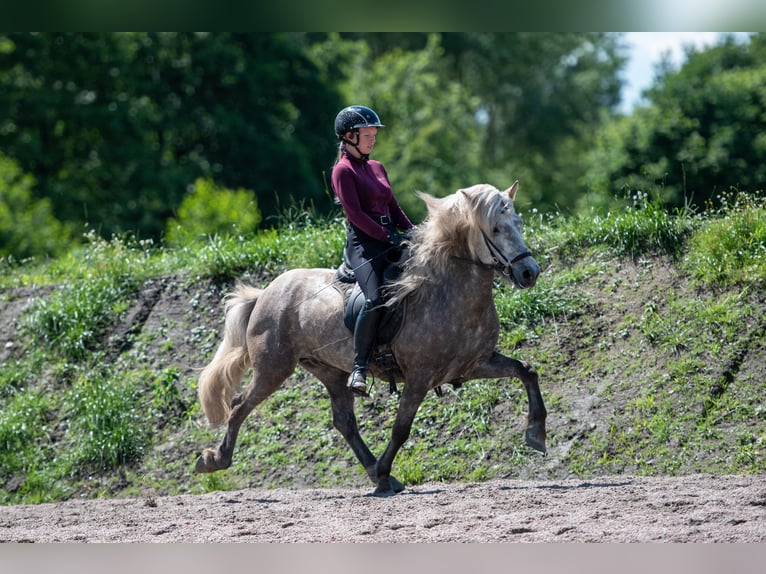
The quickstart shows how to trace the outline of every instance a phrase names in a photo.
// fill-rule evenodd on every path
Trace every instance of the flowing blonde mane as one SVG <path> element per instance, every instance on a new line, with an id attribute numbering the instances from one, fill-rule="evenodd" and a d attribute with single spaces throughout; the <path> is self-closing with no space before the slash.
<path id="1" fill-rule="evenodd" d="M 414 294 L 427 282 L 439 282 L 444 278 L 454 258 L 459 257 L 479 261 L 478 250 L 482 248 L 481 231 L 488 232 L 501 209 L 513 205 L 508 197 L 489 184 L 478 184 L 443 198 L 439 198 L 420 192 L 416 194 L 427 204 L 428 216 L 417 228 L 412 239 L 409 258 L 401 277 L 389 287 L 390 291 L 389 304 L 395 304 L 409 295 Z"/>

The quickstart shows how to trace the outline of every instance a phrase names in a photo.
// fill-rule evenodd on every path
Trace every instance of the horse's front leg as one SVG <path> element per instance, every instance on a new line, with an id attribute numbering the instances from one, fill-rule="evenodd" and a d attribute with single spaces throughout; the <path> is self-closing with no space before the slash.
<path id="1" fill-rule="evenodd" d="M 384 452 L 378 460 L 376 473 L 377 479 L 377 485 L 374 492 L 375 496 L 385 497 L 392 496 L 404 487 L 397 489 L 398 482 L 390 475 L 394 459 L 401 447 L 409 437 L 414 418 L 429 388 L 426 384 L 418 385 L 414 379 L 408 379 L 402 394 L 392 430 L 391 438 Z"/>
<path id="2" fill-rule="evenodd" d="M 521 380 L 527 393 L 529 409 L 525 436 L 526 444 L 544 454 L 547 452 L 546 445 L 546 433 L 545 422 L 547 414 L 538 384 L 538 375 L 535 369 L 526 362 L 507 357 L 495 351 L 488 360 L 476 366 L 474 370 L 465 377 L 469 379 L 514 377 Z"/>

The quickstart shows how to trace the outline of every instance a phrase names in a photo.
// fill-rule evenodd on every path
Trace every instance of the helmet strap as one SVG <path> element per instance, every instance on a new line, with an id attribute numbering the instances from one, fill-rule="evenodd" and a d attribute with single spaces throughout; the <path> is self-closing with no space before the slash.
<path id="1" fill-rule="evenodd" d="M 351 141 L 345 138 L 346 137 L 341 138 L 342 143 L 346 145 L 350 145 L 356 149 L 362 159 L 367 160 L 369 159 L 369 154 L 362 153 L 358 146 L 359 142 L 359 131 L 355 129 L 353 132 L 355 135 L 355 141 Z"/>

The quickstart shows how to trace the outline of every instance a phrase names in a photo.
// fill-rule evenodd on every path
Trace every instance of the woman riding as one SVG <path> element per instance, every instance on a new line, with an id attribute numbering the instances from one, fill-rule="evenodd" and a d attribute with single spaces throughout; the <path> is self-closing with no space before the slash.
<path id="1" fill-rule="evenodd" d="M 414 227 L 395 199 L 386 171 L 382 163 L 368 158 L 375 144 L 378 128 L 384 127 L 376 113 L 367 106 L 355 105 L 344 108 L 335 118 L 335 132 L 339 141 L 338 157 L 332 172 L 333 189 L 343 208 L 347 219 L 347 238 L 344 253 L 346 262 L 353 270 L 365 297 L 365 304 L 356 321 L 354 333 L 354 365 L 348 380 L 348 388 L 357 395 L 367 396 L 366 374 L 375 343 L 379 323 L 383 312 L 382 305 L 383 272 L 389 263 L 387 253 L 400 246 L 404 237 L 402 233 Z"/>

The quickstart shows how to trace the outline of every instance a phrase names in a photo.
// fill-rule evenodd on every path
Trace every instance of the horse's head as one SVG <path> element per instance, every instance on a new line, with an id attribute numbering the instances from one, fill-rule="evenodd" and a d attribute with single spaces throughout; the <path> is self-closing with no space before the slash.
<path id="1" fill-rule="evenodd" d="M 487 184 L 480 184 L 460 191 L 469 201 L 476 225 L 476 231 L 473 235 L 473 245 L 472 250 L 479 258 L 481 262 L 494 267 L 501 272 L 518 287 L 523 289 L 534 286 L 540 272 L 539 266 L 529 251 L 522 237 L 522 220 L 513 207 L 519 184 L 517 180 L 511 187 L 502 192 Z"/>

